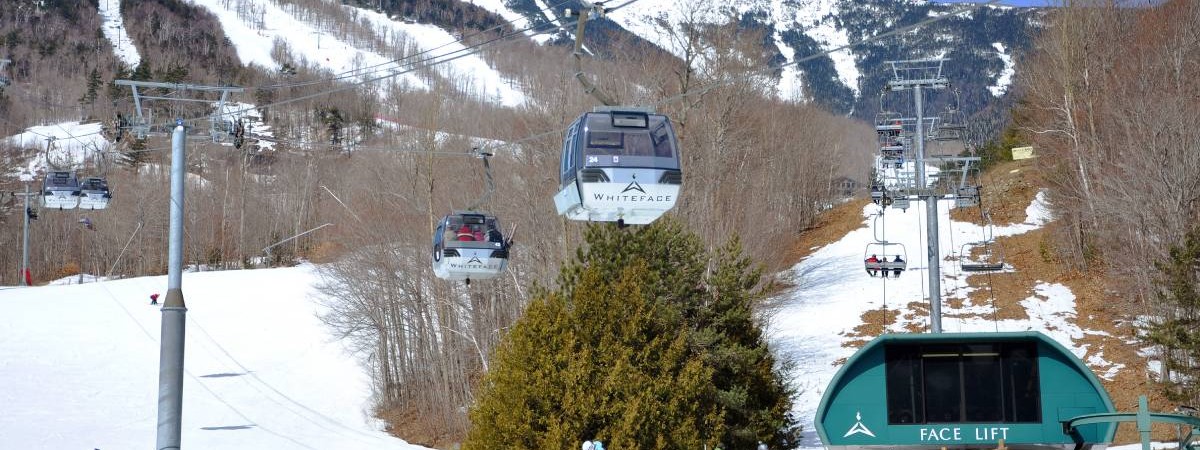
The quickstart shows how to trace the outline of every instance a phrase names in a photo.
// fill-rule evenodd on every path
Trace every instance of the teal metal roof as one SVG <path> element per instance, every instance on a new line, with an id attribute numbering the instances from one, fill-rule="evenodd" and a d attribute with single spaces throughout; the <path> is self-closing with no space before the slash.
<path id="1" fill-rule="evenodd" d="M 842 366 L 828 385 L 818 406 L 814 423 L 820 439 L 827 447 L 918 446 L 950 446 L 994 443 L 1002 437 L 1007 445 L 1059 445 L 1072 443 L 1072 437 L 1062 432 L 1061 420 L 1086 414 L 1115 412 L 1112 402 L 1098 378 L 1064 346 L 1039 331 L 1014 332 L 913 334 L 885 334 L 867 343 Z M 890 344 L 945 344 L 1000 343 L 1004 342 L 1032 342 L 1037 344 L 1041 415 L 1041 423 L 1018 423 L 888 424 L 883 348 Z M 1091 443 L 1107 443 L 1112 441 L 1116 426 L 1097 424 L 1078 430 L 1083 441 Z"/>

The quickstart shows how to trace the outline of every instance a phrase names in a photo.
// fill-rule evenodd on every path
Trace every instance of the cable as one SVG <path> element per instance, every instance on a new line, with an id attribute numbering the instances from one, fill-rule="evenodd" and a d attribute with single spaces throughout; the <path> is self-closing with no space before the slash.
<path id="1" fill-rule="evenodd" d="M 769 69 L 775 70 L 809 61 L 836 52 L 879 40 L 883 38 L 907 32 L 982 7 L 997 4 L 1001 0 L 991 0 L 984 3 L 969 4 L 954 10 L 948 13 L 926 19 L 911 25 L 893 29 L 867 38 L 828 50 L 819 52 L 776 66 L 769 66 Z M 716 88 L 727 85 L 739 80 L 752 78 L 752 73 L 743 76 L 730 78 L 690 92 L 681 93 L 663 99 L 651 106 L 660 106 L 692 96 L 702 95 Z M 563 128 L 537 134 L 502 145 L 496 149 L 519 144 L 553 134 L 560 134 L 567 128 Z M 614 10 L 638 0 L 630 0 L 625 3 L 612 9 Z"/>
<path id="2" fill-rule="evenodd" d="M 319 80 L 312 80 L 304 82 L 249 87 L 245 89 L 276 89 L 307 86 L 317 84 L 339 81 L 343 79 L 361 75 L 356 73 L 363 71 L 401 62 L 457 43 L 461 43 L 468 47 L 465 43 L 468 39 L 498 30 L 506 25 L 510 25 L 516 28 L 514 23 L 506 21 L 501 24 L 485 30 L 481 30 L 463 37 L 457 40 L 410 55 L 400 58 L 366 67 L 358 68 L 336 74 L 332 77 Z M 566 4 L 571 0 L 565 0 L 534 12 L 541 13 L 549 12 L 558 7 Z M 515 30 L 513 34 L 522 33 L 533 27 Z M 522 16 L 521 20 L 532 20 L 531 16 Z M 365 73 L 373 73 L 379 70 L 375 70 Z"/>

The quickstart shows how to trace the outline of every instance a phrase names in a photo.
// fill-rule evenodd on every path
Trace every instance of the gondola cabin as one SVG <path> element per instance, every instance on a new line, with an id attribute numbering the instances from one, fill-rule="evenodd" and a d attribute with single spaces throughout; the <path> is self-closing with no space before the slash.
<path id="1" fill-rule="evenodd" d="M 1115 412 L 1111 399 L 1093 373 L 1067 349 L 1040 332 L 1021 332 L 970 333 L 885 334 L 869 342 L 844 363 L 825 390 L 814 417 L 815 428 L 825 448 L 833 450 L 880 449 L 996 449 L 1002 440 L 1007 449 L 1104 449 L 1113 439 L 1116 426 L 1108 423 L 1084 425 L 1065 432 L 1064 421 L 1087 414 Z"/>
<path id="2" fill-rule="evenodd" d="M 68 171 L 51 171 L 46 174 L 44 181 L 44 185 L 42 194 L 42 207 L 52 209 L 73 209 L 78 206 L 81 193 L 79 183 L 74 172 Z"/>
<path id="3" fill-rule="evenodd" d="M 668 116 L 637 109 L 602 107 L 582 115 L 568 128 L 562 150 L 560 170 L 560 190 L 554 198 L 558 213 L 574 220 L 616 222 L 624 224 L 649 224 L 675 206 L 682 181 L 679 146 Z"/>
<path id="4" fill-rule="evenodd" d="M 98 177 L 88 177 L 80 185 L 79 209 L 90 209 L 97 210 L 107 208 L 112 196 L 105 179 Z"/>
<path id="5" fill-rule="evenodd" d="M 505 240 L 495 216 L 477 212 L 455 212 L 446 216 L 440 221 L 433 238 L 433 271 L 439 278 L 458 281 L 464 280 L 469 284 L 472 279 L 490 279 L 502 274 L 507 265 L 509 242 Z"/>

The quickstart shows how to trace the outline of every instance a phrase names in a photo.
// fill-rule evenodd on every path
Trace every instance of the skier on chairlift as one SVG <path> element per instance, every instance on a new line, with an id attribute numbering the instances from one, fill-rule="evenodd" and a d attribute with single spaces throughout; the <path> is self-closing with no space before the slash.
<path id="1" fill-rule="evenodd" d="M 876 254 L 872 254 L 869 258 L 866 259 L 867 266 L 867 270 L 868 274 L 872 277 L 876 276 L 877 267 L 872 265 L 880 263 L 879 259 Z M 886 273 L 884 275 L 886 278 Z"/>

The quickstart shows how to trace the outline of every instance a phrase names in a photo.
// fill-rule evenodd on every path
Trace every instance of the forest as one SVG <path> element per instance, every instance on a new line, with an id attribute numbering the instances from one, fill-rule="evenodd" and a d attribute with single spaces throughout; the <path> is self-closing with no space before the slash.
<path id="1" fill-rule="evenodd" d="M 485 47 L 480 54 L 532 100 L 520 107 L 503 107 L 466 94 L 468 81 L 416 68 L 430 80 L 428 90 L 384 81 L 317 95 L 347 82 L 290 52 L 287 42 L 275 41 L 273 54 L 288 70 L 244 64 L 214 15 L 184 0 L 121 2 L 126 28 L 142 57 L 138 67 L 126 67 L 100 29 L 97 0 L 21 1 L 0 10 L 0 44 L 12 83 L 0 91 L 0 135 L 13 136 L 32 126 L 74 121 L 110 123 L 133 108 L 131 94 L 112 82 L 127 79 L 246 87 L 243 103 L 256 105 L 261 123 L 274 133 L 272 146 L 251 140 L 240 148 L 196 138 L 188 143 L 187 171 L 198 179 L 187 187 L 185 261 L 196 270 L 242 269 L 310 262 L 319 264 L 334 313 L 323 318 L 360 350 L 379 389 L 379 414 L 416 442 L 463 439 L 471 428 L 466 408 L 477 400 L 479 382 L 508 331 L 533 301 L 552 302 L 560 273 L 584 248 L 586 228 L 555 215 L 551 199 L 556 189 L 562 129 L 594 103 L 576 83 L 569 47 L 513 39 L 502 47 Z M 1176 0 L 1134 9 L 1110 2 L 1074 2 L 1051 11 L 1033 33 L 1034 49 L 1019 55 L 1007 140 L 1032 143 L 1038 151 L 1037 167 L 1056 217 L 1050 253 L 1064 264 L 1099 275 L 1133 319 L 1149 316 L 1148 335 L 1170 359 L 1164 378 L 1181 397 L 1200 399 L 1192 380 L 1200 339 L 1193 326 L 1200 318 L 1196 273 L 1169 267 L 1197 267 L 1200 252 L 1187 253 L 1197 213 L 1199 131 L 1194 125 L 1200 92 L 1200 4 Z M 792 262 L 783 251 L 815 224 L 821 211 L 848 197 L 841 180 L 866 181 L 875 139 L 868 123 L 823 111 L 818 105 L 777 99 L 762 30 L 745 29 L 732 16 L 726 24 L 681 23 L 669 30 L 686 53 L 678 59 L 644 42 L 610 42 L 583 65 L 604 89 L 626 104 L 660 104 L 658 110 L 674 118 L 682 147 L 685 193 L 671 215 L 695 235 L 697 252 L 716 252 L 737 236 L 743 253 L 765 270 L 760 286 Z M 79 225 L 83 212 L 42 210 L 31 226 L 30 264 L 37 284 L 82 273 L 116 278 L 166 273 L 169 139 L 164 133 L 116 142 L 113 126 L 106 125 L 113 147 L 81 169 L 104 174 L 115 191 L 111 209 L 87 214 L 92 227 Z M 482 143 L 506 143 L 491 161 L 497 192 L 484 207 L 498 217 L 515 242 L 513 261 L 502 278 L 469 286 L 436 280 L 429 268 L 430 235 L 439 217 L 474 202 L 484 191 L 483 168 L 469 151 Z M 19 146 L 0 144 L 0 280 L 1 285 L 18 285 L 22 217 L 20 168 L 55 145 Z M 343 40 L 400 59 L 419 52 L 402 37 L 380 37 L 352 7 L 320 0 L 276 0 Z M 485 31 L 502 20 L 472 6 L 433 2 L 373 2 L 369 7 L 424 21 L 447 21 L 471 45 L 504 35 L 505 30 Z M 155 117 L 205 117 L 203 108 L 166 102 L 154 105 Z M 246 17 L 255 17 L 254 1 L 232 0 Z M 323 229 L 263 252 L 263 248 L 324 225 Z M 625 289 L 637 290 L 645 280 L 631 279 Z"/>

